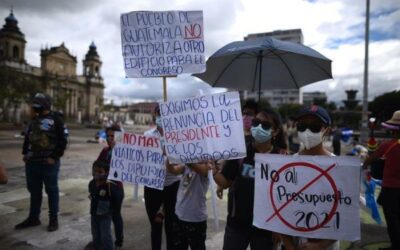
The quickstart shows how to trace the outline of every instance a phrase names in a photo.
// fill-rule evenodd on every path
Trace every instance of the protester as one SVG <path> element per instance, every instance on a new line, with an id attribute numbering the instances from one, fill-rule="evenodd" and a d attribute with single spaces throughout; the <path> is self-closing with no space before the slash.
<path id="1" fill-rule="evenodd" d="M 175 165 L 167 164 L 167 171 L 176 175 L 182 175 L 178 191 L 175 209 L 175 213 L 177 217 L 173 230 L 174 234 L 174 249 L 179 250 L 186 250 L 190 247 L 191 250 L 206 250 L 205 246 L 207 223 L 207 218 L 206 195 L 209 186 L 208 173 L 208 162 L 202 162 L 204 163 L 181 165 Z"/>
<path id="2" fill-rule="evenodd" d="M 164 183 L 164 189 L 160 190 L 147 187 L 144 188 L 145 205 L 148 217 L 151 224 L 151 240 L 152 250 L 161 250 L 163 220 L 165 220 L 165 230 L 167 246 L 167 250 L 173 249 L 173 237 L 172 233 L 173 229 L 173 224 L 176 219 L 175 210 L 176 199 L 179 182 L 180 177 L 174 175 L 167 172 Z M 163 131 L 161 121 L 159 105 L 154 109 L 153 120 L 157 126 L 143 134 L 147 136 L 161 137 L 161 143 L 163 147 Z"/>
<path id="3" fill-rule="evenodd" d="M 321 155 L 334 156 L 334 154 L 328 151 L 323 145 L 323 140 L 329 136 L 330 134 L 331 119 L 329 113 L 324 108 L 315 105 L 303 108 L 299 113 L 297 117 L 296 125 L 300 142 L 302 143 L 304 147 L 297 155 Z M 285 235 L 281 235 L 286 250 L 292 250 L 296 249 L 307 250 L 317 249 L 330 250 L 339 250 L 339 241 L 324 239 L 315 239 L 289 236 Z"/>
<path id="4" fill-rule="evenodd" d="M 114 198 L 115 202 L 112 212 L 112 219 L 114 227 L 115 235 L 115 249 L 121 249 L 123 244 L 124 235 L 123 230 L 123 219 L 121 213 L 122 205 L 124 197 L 124 190 L 123 183 L 119 181 L 113 181 L 116 185 Z M 103 148 L 98 157 L 97 160 L 107 163 L 110 168 L 112 154 L 112 150 L 115 145 L 115 139 L 114 141 L 115 132 L 119 132 L 122 130 L 118 124 L 113 124 L 105 129 L 106 136 L 107 146 Z M 93 242 L 91 242 L 85 247 L 89 247 L 93 246 Z"/>
<path id="5" fill-rule="evenodd" d="M 120 203 L 118 195 L 119 191 L 116 183 L 112 181 L 107 181 L 107 177 L 109 172 L 110 167 L 109 163 L 97 159 L 93 164 L 92 172 L 93 178 L 89 183 L 88 187 L 89 191 L 90 204 L 91 226 L 93 248 L 86 246 L 85 249 L 108 250 L 114 250 L 113 245 L 111 231 L 111 220 L 113 208 L 120 206 Z"/>
<path id="6" fill-rule="evenodd" d="M 258 110 L 258 105 L 255 101 L 250 99 L 246 101 L 242 108 L 242 115 L 244 132 L 246 147 L 252 146 L 251 145 L 253 141 L 253 137 L 251 135 L 251 131 L 252 122 L 256 115 Z M 216 192 L 219 199 L 223 199 L 223 192 L 224 188 L 218 185 L 217 188 Z M 220 171 L 224 166 L 225 162 L 224 161 L 220 161 L 218 162 L 219 166 Z"/>
<path id="7" fill-rule="evenodd" d="M 269 109 L 265 109 L 258 113 L 256 117 L 252 122 L 251 133 L 254 141 L 247 146 L 247 156 L 243 159 L 227 161 L 224 168 L 220 171 L 214 166 L 212 167 L 214 179 L 217 184 L 225 188 L 229 188 L 228 199 L 228 214 L 225 232 L 223 250 L 246 250 L 249 244 L 252 250 L 264 249 L 272 249 L 273 244 L 272 239 L 272 233 L 266 230 L 260 229 L 252 225 L 253 219 L 254 193 L 254 157 L 255 153 L 285 154 L 287 145 L 279 115 L 275 112 Z"/>
<path id="8" fill-rule="evenodd" d="M 332 144 L 333 150 L 335 155 L 340 156 L 341 152 L 341 141 L 342 133 L 340 128 L 336 127 L 332 134 Z"/>
<path id="9" fill-rule="evenodd" d="M 383 142 L 373 154 L 364 161 L 363 169 L 366 169 L 371 163 L 380 158 L 384 159 L 384 165 L 382 183 L 382 189 L 378 201 L 383 207 L 383 210 L 387 225 L 387 230 L 391 243 L 391 247 L 387 248 L 380 248 L 383 249 L 387 249 L 396 250 L 400 249 L 400 170 L 400 110 L 394 113 L 391 119 L 383 123 L 382 122 L 382 127 L 391 130 L 393 138 L 391 140 Z"/>
<path id="10" fill-rule="evenodd" d="M 0 184 L 7 184 L 8 180 L 8 178 L 6 170 L 4 165 L 0 160 Z"/>
<path id="11" fill-rule="evenodd" d="M 48 196 L 49 204 L 49 220 L 48 231 L 54 231 L 58 229 L 59 195 L 58 180 L 58 176 L 60 165 L 60 158 L 63 154 L 66 146 L 66 139 L 64 135 L 64 123 L 60 116 L 56 113 L 51 111 L 51 104 L 50 97 L 40 93 L 35 95 L 32 106 L 33 117 L 26 130 L 22 154 L 24 155 L 23 159 L 26 164 L 25 168 L 27 183 L 27 187 L 30 193 L 30 210 L 28 218 L 15 226 L 15 229 L 22 229 L 28 227 L 36 226 L 41 224 L 39 217 L 41 208 L 42 198 L 42 189 L 44 183 L 45 189 Z"/>

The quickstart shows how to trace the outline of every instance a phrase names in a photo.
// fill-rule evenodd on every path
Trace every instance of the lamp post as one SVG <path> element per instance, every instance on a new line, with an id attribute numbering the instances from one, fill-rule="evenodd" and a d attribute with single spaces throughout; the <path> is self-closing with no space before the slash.
<path id="1" fill-rule="evenodd" d="M 368 51 L 369 47 L 369 26 L 370 4 L 370 0 L 366 0 L 366 14 L 365 35 L 365 52 L 364 73 L 363 98 L 362 115 L 361 132 L 360 136 L 361 142 L 365 142 L 367 140 L 368 132 L 368 59 L 369 55 Z"/>

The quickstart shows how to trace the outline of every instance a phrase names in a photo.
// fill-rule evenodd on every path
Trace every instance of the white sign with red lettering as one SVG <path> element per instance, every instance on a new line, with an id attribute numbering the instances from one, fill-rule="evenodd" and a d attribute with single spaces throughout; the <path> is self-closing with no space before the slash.
<path id="1" fill-rule="evenodd" d="M 360 183 L 360 161 L 358 157 L 342 156 L 295 156 L 267 154 L 255 154 L 255 195 L 253 224 L 257 227 L 288 235 L 312 238 L 343 240 L 355 241 L 360 239 L 359 193 Z"/>
<path id="2" fill-rule="evenodd" d="M 201 96 L 169 101 L 160 103 L 160 111 L 162 119 L 162 124 L 164 133 L 165 147 L 168 158 L 171 163 L 195 163 L 210 160 L 216 161 L 221 160 L 244 158 L 246 154 L 243 126 L 239 95 L 239 92 L 226 92 L 205 96 Z"/>
<path id="3" fill-rule="evenodd" d="M 161 148 L 161 144 L 159 138 L 123 132 L 115 132 L 115 140 L 116 144 L 113 149 L 109 174 L 108 179 L 142 185 L 161 190 L 164 188 L 164 183 L 166 171 L 165 166 L 165 157 Z"/>
<path id="4" fill-rule="evenodd" d="M 162 11 L 158 12 L 146 11 L 135 11 L 128 13 L 121 14 L 121 30 L 122 52 L 124 59 L 124 66 L 127 77 L 136 77 L 134 78 L 178 75 L 184 73 L 200 73 L 205 71 L 204 39 L 203 15 L 202 11 Z"/>

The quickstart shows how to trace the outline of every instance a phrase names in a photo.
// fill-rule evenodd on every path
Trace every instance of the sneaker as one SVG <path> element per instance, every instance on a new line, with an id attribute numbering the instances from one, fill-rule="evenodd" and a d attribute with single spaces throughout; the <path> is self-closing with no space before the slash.
<path id="1" fill-rule="evenodd" d="M 47 229 L 49 232 L 56 231 L 58 228 L 58 221 L 57 217 L 50 217 L 49 221 L 49 225 L 48 225 Z"/>
<path id="2" fill-rule="evenodd" d="M 29 217 L 22 222 L 16 225 L 15 225 L 14 229 L 18 230 L 20 229 L 24 229 L 24 228 L 37 226 L 41 224 L 40 220 L 37 218 L 31 218 Z"/>
<path id="3" fill-rule="evenodd" d="M 95 247 L 93 242 L 92 241 L 90 242 L 85 246 L 84 250 L 95 250 Z"/>

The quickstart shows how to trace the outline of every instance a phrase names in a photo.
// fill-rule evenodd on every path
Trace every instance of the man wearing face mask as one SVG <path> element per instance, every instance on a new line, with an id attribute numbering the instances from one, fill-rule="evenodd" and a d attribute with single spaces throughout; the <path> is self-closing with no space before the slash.
<path id="1" fill-rule="evenodd" d="M 335 155 L 323 147 L 323 142 L 324 138 L 330 135 L 331 118 L 328 112 L 322 107 L 313 104 L 312 106 L 303 108 L 299 113 L 296 120 L 296 129 L 297 127 L 299 141 L 303 144 L 304 148 L 297 155 L 322 155 L 333 156 Z M 324 239 L 314 239 L 310 238 L 294 237 L 286 235 L 281 235 L 284 241 L 285 249 L 290 250 L 300 249 L 303 250 L 312 250 L 316 249 L 331 250 L 339 250 L 339 241 Z"/>
<path id="2" fill-rule="evenodd" d="M 178 188 L 179 187 L 180 177 L 167 172 L 166 173 L 163 190 L 158 190 L 144 186 L 144 191 L 145 205 L 148 217 L 151 224 L 151 238 L 152 250 L 161 250 L 163 220 L 165 220 L 165 232 L 166 236 L 167 250 L 173 249 L 173 224 L 176 219 L 175 210 L 175 206 Z M 163 129 L 159 106 L 157 105 L 154 110 L 153 117 L 156 127 L 145 132 L 144 136 L 160 137 L 161 145 L 164 149 Z"/>
<path id="3" fill-rule="evenodd" d="M 33 117 L 26 130 L 22 153 L 24 158 L 27 183 L 27 187 L 30 193 L 30 210 L 28 218 L 15 226 L 15 230 L 40 225 L 41 223 L 39 218 L 40 214 L 42 198 L 42 188 L 44 183 L 46 194 L 47 192 L 49 203 L 49 224 L 47 228 L 48 231 L 54 231 L 58 229 L 59 194 L 58 181 L 58 176 L 60 165 L 60 158 L 63 154 L 67 143 L 64 133 L 64 123 L 61 117 L 50 109 L 51 105 L 50 97 L 41 93 L 37 93 L 33 99 L 32 106 Z"/>

